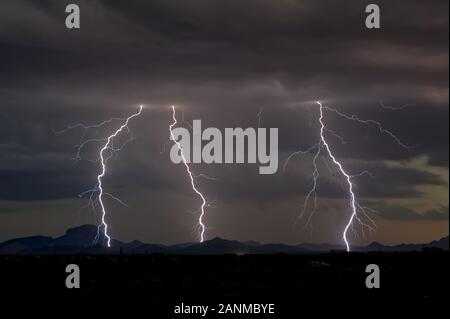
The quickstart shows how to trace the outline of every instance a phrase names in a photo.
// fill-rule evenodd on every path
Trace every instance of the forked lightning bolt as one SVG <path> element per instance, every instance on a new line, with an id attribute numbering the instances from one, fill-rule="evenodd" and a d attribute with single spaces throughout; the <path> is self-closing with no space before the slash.
<path id="1" fill-rule="evenodd" d="M 284 170 L 286 170 L 288 164 L 293 157 L 307 154 L 315 151 L 313 158 L 313 184 L 311 189 L 305 198 L 299 219 L 302 219 L 307 212 L 311 198 L 314 198 L 313 208 L 308 217 L 305 227 L 309 226 L 313 216 L 317 209 L 317 194 L 318 180 L 320 176 L 318 164 L 318 160 L 323 150 L 325 150 L 328 157 L 329 157 L 336 168 L 338 173 L 344 177 L 349 196 L 349 205 L 351 209 L 351 214 L 343 232 L 342 237 L 346 247 L 347 251 L 351 250 L 350 244 L 348 238 L 348 231 L 353 228 L 355 221 L 361 225 L 361 229 L 364 235 L 364 229 L 367 228 L 373 232 L 377 226 L 374 221 L 367 212 L 373 210 L 363 206 L 358 203 L 354 188 L 353 178 L 365 175 L 373 176 L 369 172 L 365 171 L 356 175 L 349 174 L 340 161 L 336 158 L 326 137 L 326 132 L 340 140 L 341 143 L 345 144 L 344 139 L 336 133 L 326 127 L 324 111 L 330 111 L 345 119 L 357 122 L 366 125 L 372 125 L 376 126 L 381 134 L 385 134 L 389 136 L 399 145 L 403 148 L 408 149 L 410 148 L 398 138 L 395 134 L 390 131 L 385 129 L 381 123 L 373 120 L 365 120 L 361 119 L 356 115 L 347 115 L 335 109 L 324 106 L 321 102 L 317 102 L 319 109 L 320 141 L 309 149 L 304 151 L 297 151 L 289 156 L 284 165 Z M 334 172 L 325 159 L 325 163 L 330 172 Z M 365 223 L 362 218 L 366 218 L 369 222 Z"/>
<path id="2" fill-rule="evenodd" d="M 191 170 L 190 166 L 187 162 L 183 148 L 180 142 L 176 140 L 175 136 L 173 132 L 173 129 L 178 123 L 176 116 L 176 111 L 175 106 L 172 106 L 173 116 L 173 123 L 169 127 L 171 139 L 175 144 L 179 150 L 182 160 L 187 172 L 190 179 L 192 190 L 202 199 L 202 204 L 200 208 L 200 215 L 198 221 L 199 226 L 200 230 L 200 242 L 203 243 L 205 238 L 206 227 L 203 220 L 205 216 L 205 208 L 209 205 L 205 197 L 198 189 L 195 182 L 196 177 Z"/>
<path id="3" fill-rule="evenodd" d="M 334 163 L 339 169 L 340 171 L 345 177 L 348 183 L 350 198 L 350 204 L 352 211 L 351 217 L 345 229 L 343 234 L 343 238 L 347 248 L 347 251 L 350 251 L 350 246 L 347 238 L 347 234 L 348 230 L 351 226 L 357 214 L 356 201 L 356 197 L 353 189 L 353 185 L 351 177 L 344 169 L 342 165 L 335 157 L 330 149 L 328 144 L 324 135 L 325 127 L 323 120 L 324 115 L 323 114 L 323 106 L 319 101 L 318 103 L 320 106 L 320 116 L 319 120 L 321 127 L 320 134 L 321 138 L 321 142 L 324 146 L 328 154 Z"/>
<path id="4" fill-rule="evenodd" d="M 128 125 L 131 120 L 141 115 L 144 106 L 140 106 L 138 112 L 127 118 L 113 118 L 95 125 L 75 124 L 77 125 L 70 126 L 63 130 L 56 132 L 57 134 L 61 134 L 73 129 L 82 128 L 84 132 L 79 144 L 75 146 L 76 151 L 75 164 L 82 159 L 81 154 L 82 149 L 87 145 L 91 143 L 96 143 L 105 142 L 99 152 L 99 159 L 92 162 L 100 162 L 101 166 L 101 171 L 97 178 L 97 184 L 92 189 L 82 193 L 78 196 L 83 198 L 86 194 L 90 194 L 88 207 L 90 207 L 96 212 L 96 205 L 93 199 L 94 195 L 98 193 L 97 198 L 101 212 L 101 222 L 97 229 L 103 229 L 103 233 L 107 241 L 107 246 L 111 248 L 111 237 L 108 232 L 108 225 L 106 219 L 107 213 L 104 201 L 104 196 L 108 196 L 125 206 L 127 205 L 116 197 L 104 191 L 103 184 L 103 179 L 106 175 L 107 171 L 107 163 L 115 153 L 123 149 L 124 146 L 133 139 L 131 132 Z M 106 138 L 97 138 L 85 139 L 86 136 L 91 129 L 95 129 L 97 130 L 108 124 L 110 124 L 117 121 L 120 121 L 124 123 L 112 134 Z M 114 139 L 125 130 L 127 130 L 127 134 L 131 136 L 118 148 L 114 146 Z M 94 242 L 98 241 L 99 232 L 94 240 Z"/>
<path id="5" fill-rule="evenodd" d="M 107 239 L 107 244 L 109 248 L 111 245 L 111 238 L 108 233 L 108 225 L 106 222 L 106 211 L 105 206 L 103 200 L 104 193 L 102 180 L 106 173 L 106 163 L 109 158 L 105 158 L 105 152 L 108 150 L 114 150 L 113 145 L 113 139 L 119 134 L 127 127 L 130 120 L 140 115 L 142 112 L 143 107 L 141 105 L 139 111 L 135 114 L 126 119 L 125 123 L 113 134 L 108 137 L 107 142 L 100 151 L 100 155 L 102 170 L 101 174 L 97 177 L 99 193 L 98 197 L 101 208 L 101 226 L 103 226 L 104 234 Z"/>

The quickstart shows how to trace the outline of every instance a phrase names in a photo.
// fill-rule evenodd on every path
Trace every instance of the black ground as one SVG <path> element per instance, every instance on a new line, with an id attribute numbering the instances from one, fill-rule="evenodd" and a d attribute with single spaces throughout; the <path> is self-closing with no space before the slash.
<path id="1" fill-rule="evenodd" d="M 198 318 L 198 316 L 178 316 L 173 314 L 175 307 L 183 302 L 190 305 L 208 305 L 215 308 L 220 303 L 274 303 L 277 315 L 268 317 L 292 318 L 314 304 L 328 305 L 361 303 L 379 306 L 411 307 L 423 304 L 444 305 L 448 295 L 448 252 L 428 253 L 399 253 L 335 254 L 300 256 L 279 255 L 273 256 L 172 256 L 157 255 L 139 256 L 0 256 L 0 288 L 10 296 L 19 296 L 23 299 L 28 298 L 63 296 L 67 299 L 80 297 L 95 298 L 105 296 L 121 301 L 116 307 L 142 307 L 142 299 L 149 314 L 143 318 Z M 78 264 L 81 270 L 81 290 L 68 290 L 65 285 L 65 267 L 69 264 Z M 367 290 L 365 283 L 366 276 L 365 269 L 368 264 L 377 264 L 381 269 L 381 290 Z M 260 315 L 244 316 L 211 314 L 205 318 L 264 318 Z"/>

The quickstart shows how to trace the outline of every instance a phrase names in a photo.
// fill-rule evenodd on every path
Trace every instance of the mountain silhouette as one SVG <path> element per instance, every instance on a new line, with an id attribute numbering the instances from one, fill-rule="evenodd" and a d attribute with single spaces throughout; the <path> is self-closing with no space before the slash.
<path id="1" fill-rule="evenodd" d="M 98 236 L 97 242 L 101 245 L 107 242 L 103 232 L 99 230 L 97 226 L 91 225 L 84 225 L 79 227 L 78 227 L 67 230 L 63 236 L 56 238 L 53 242 L 55 246 L 68 246 L 87 247 L 91 246 Z"/>
<path id="2" fill-rule="evenodd" d="M 33 237 L 20 238 L 9 240 L 1 244 L 0 245 L 0 254 L 14 254 L 33 249 L 37 249 L 43 247 L 47 247 L 52 244 L 53 238 L 49 237 L 41 236 L 31 236 Z"/>
<path id="3" fill-rule="evenodd" d="M 136 240 L 128 243 L 115 240 L 111 240 L 111 248 L 106 247 L 106 239 L 103 233 L 98 231 L 98 227 L 91 225 L 84 225 L 67 230 L 62 236 L 55 238 L 43 236 L 34 236 L 9 240 L 0 244 L 0 254 L 128 254 L 163 254 L 186 255 L 261 254 L 301 254 L 324 253 L 343 250 L 344 246 L 325 244 L 301 244 L 293 246 L 282 244 L 263 244 L 253 241 L 242 242 L 217 238 L 200 243 L 187 243 L 169 246 L 157 244 L 147 244 Z M 449 236 L 438 240 L 424 244 L 404 244 L 393 246 L 386 246 L 377 242 L 361 247 L 353 247 L 354 252 L 397 252 L 420 251 L 427 249 L 434 249 L 449 250 Z"/>

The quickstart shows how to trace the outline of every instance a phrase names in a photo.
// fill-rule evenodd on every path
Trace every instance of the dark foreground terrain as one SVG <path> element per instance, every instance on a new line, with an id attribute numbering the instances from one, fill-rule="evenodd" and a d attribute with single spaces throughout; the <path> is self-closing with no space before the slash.
<path id="1" fill-rule="evenodd" d="M 133 308 L 144 307 L 149 314 L 143 318 L 200 318 L 200 316 L 174 315 L 175 306 L 181 304 L 214 306 L 220 303 L 274 303 L 277 315 L 268 317 L 292 318 L 294 313 L 299 313 L 313 304 L 346 303 L 363 303 L 367 305 L 391 305 L 399 307 L 409 307 L 425 303 L 443 304 L 448 297 L 448 252 L 417 252 L 415 253 L 333 253 L 321 255 L 307 255 L 237 256 L 233 255 L 215 256 L 168 256 L 164 255 L 124 256 L 0 256 L 0 289 L 9 296 L 20 296 L 21 300 L 43 297 L 51 301 L 53 296 L 63 296 L 68 300 L 72 298 L 86 297 L 92 300 L 102 296 L 110 297 L 110 304 Z M 381 269 L 381 290 L 367 290 L 365 283 L 366 276 L 365 269 L 368 264 L 377 264 Z M 65 285 L 66 274 L 65 269 L 68 264 L 78 264 L 81 270 L 81 289 L 68 290 Z M 243 316 L 221 315 L 210 313 L 205 318 L 242 318 Z M 264 318 L 260 315 L 246 315 L 245 318 Z M 114 304 L 115 300 L 120 300 L 120 304 Z"/>

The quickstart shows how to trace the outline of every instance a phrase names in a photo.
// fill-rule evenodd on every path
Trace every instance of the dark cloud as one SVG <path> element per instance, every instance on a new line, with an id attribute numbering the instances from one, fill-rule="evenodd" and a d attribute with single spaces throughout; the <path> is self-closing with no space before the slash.
<path id="1" fill-rule="evenodd" d="M 375 175 L 375 180 L 365 177 L 356 179 L 358 196 L 381 201 L 386 198 L 427 199 L 422 186 L 449 188 L 445 177 L 431 172 L 431 167 L 442 170 L 448 169 L 448 1 L 377 1 L 382 10 L 382 29 L 369 31 L 364 26 L 366 1 L 352 1 L 345 4 L 331 1 L 251 0 L 142 1 L 77 1 L 81 8 L 81 30 L 68 31 L 64 26 L 66 1 L 44 0 L 40 1 L 23 0 L 0 3 L 0 200 L 41 201 L 72 198 L 93 185 L 99 167 L 86 161 L 72 167 L 73 148 L 83 133 L 78 130 L 59 136 L 53 131 L 77 122 L 96 123 L 112 116 L 122 117 L 132 112 L 139 103 L 152 105 L 132 127 L 138 138 L 112 162 L 107 182 L 109 188 L 126 197 L 137 191 L 152 191 L 154 197 L 145 199 L 157 205 L 158 214 L 164 210 L 158 192 L 168 192 L 178 196 L 193 197 L 183 167 L 174 167 L 161 151 L 168 140 L 168 124 L 171 120 L 167 105 L 176 104 L 187 120 L 202 119 L 205 126 L 223 127 L 256 127 L 258 110 L 264 109 L 262 121 L 264 127 L 278 127 L 280 131 L 280 168 L 287 153 L 306 148 L 318 142 L 317 107 L 311 102 L 319 99 L 343 112 L 379 121 L 412 149 L 406 150 L 398 146 L 389 136 L 380 134 L 375 128 L 343 120 L 331 112 L 326 114 L 326 124 L 346 139 L 346 145 L 329 135 L 333 150 L 353 174 L 367 169 Z M 304 196 L 311 186 L 311 163 L 307 158 L 294 160 L 288 172 L 270 176 L 258 176 L 256 166 L 194 166 L 195 171 L 218 177 L 217 181 L 198 181 L 210 198 L 242 207 L 251 203 L 268 205 Z M 318 194 L 324 201 L 343 198 L 346 193 L 338 178 L 323 168 Z M 430 159 L 420 167 L 388 166 L 385 161 L 404 163 L 420 156 Z M 421 220 L 415 212 L 399 208 L 397 213 L 386 207 L 392 215 L 416 216 L 415 220 Z M 391 106 L 411 105 L 396 111 L 380 108 L 380 100 Z M 96 150 L 94 146 L 82 154 L 87 159 L 95 158 Z M 221 232 L 233 231 L 231 225 Z M 436 214 L 428 212 L 427 219 Z"/>
<path id="2" fill-rule="evenodd" d="M 369 177 L 366 175 L 359 177 L 355 182 L 358 188 L 358 193 L 360 197 L 377 198 L 410 198 L 419 197 L 423 194 L 419 189 L 420 186 L 427 186 L 431 185 L 444 187 L 444 189 L 447 185 L 443 177 L 432 173 L 426 172 L 411 168 L 401 167 L 390 167 L 386 165 L 374 163 L 370 164 L 365 163 L 358 165 L 360 169 L 353 167 L 353 174 L 367 170 L 374 177 Z"/>
<path id="3" fill-rule="evenodd" d="M 48 200 L 66 198 L 73 198 L 83 191 L 91 188 L 93 186 L 86 184 L 88 174 L 80 175 L 70 171 L 0 171 L 0 178 L 3 182 L 0 187 L 0 200 L 23 201 L 27 201 Z"/>
<path id="4" fill-rule="evenodd" d="M 436 221 L 444 221 L 449 219 L 449 207 L 443 207 L 436 209 L 431 210 L 420 213 L 411 208 L 405 207 L 401 205 L 392 205 L 390 206 L 385 206 L 381 207 L 379 217 L 389 220 L 402 221 L 415 221 L 419 220 Z"/>

